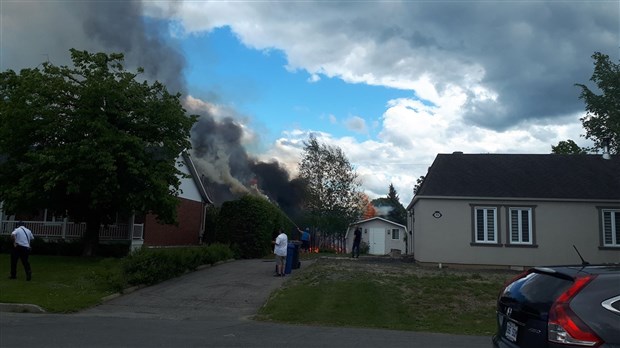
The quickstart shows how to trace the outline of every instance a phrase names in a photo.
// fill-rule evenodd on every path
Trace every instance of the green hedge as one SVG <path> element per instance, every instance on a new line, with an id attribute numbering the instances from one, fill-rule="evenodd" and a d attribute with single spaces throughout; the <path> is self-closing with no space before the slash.
<path id="1" fill-rule="evenodd" d="M 281 227 L 287 232 L 292 230 L 293 224 L 280 209 L 266 199 L 247 195 L 237 200 L 224 202 L 219 213 L 216 226 L 216 240 L 221 243 L 230 244 L 239 258 L 260 258 L 272 252 L 272 242 Z"/>
<path id="2" fill-rule="evenodd" d="M 233 258 L 233 251 L 226 245 L 217 243 L 208 246 L 156 249 L 142 248 L 130 254 L 122 260 L 122 267 L 123 277 L 128 285 L 153 284 L 182 275 L 186 272 L 195 270 L 198 266 L 205 265 L 210 265 L 215 263 Z"/>

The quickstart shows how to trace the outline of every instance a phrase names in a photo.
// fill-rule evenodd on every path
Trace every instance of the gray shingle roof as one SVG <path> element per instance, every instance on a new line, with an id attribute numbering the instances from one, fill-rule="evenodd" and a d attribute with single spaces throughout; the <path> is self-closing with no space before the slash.
<path id="1" fill-rule="evenodd" d="M 516 154 L 454 154 L 438 154 L 416 196 L 485 197 L 502 197 L 556 199 L 596 199 L 620 201 L 620 156 L 616 155 L 607 160 L 603 159 L 601 155 Z"/>

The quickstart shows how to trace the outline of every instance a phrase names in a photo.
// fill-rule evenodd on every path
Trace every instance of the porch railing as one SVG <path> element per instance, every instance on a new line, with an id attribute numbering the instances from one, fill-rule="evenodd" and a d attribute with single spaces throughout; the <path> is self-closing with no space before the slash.
<path id="1" fill-rule="evenodd" d="M 78 239 L 82 237 L 86 230 L 86 223 L 77 223 L 66 221 L 53 222 L 41 221 L 24 221 L 25 226 L 30 229 L 35 237 L 46 239 Z M 101 225 L 99 233 L 99 239 L 103 241 L 118 240 L 143 240 L 144 224 L 133 224 L 133 227 L 129 224 L 112 224 L 110 225 Z M 5 220 L 0 222 L 0 235 L 9 235 L 16 227 L 16 221 L 10 220 Z"/>

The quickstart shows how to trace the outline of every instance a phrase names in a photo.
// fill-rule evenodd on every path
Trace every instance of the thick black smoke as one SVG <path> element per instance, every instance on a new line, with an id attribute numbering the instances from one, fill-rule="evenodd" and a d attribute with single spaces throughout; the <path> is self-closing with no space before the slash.
<path id="1" fill-rule="evenodd" d="M 86 34 L 108 48 L 125 54 L 128 63 L 138 66 L 143 67 L 147 76 L 163 82 L 171 93 L 186 93 L 186 82 L 183 76 L 183 72 L 186 62 L 179 50 L 173 47 L 174 43 L 164 39 L 164 33 L 169 29 L 165 23 L 143 18 L 142 1 L 85 1 L 78 2 L 78 6 L 84 6 L 84 18 L 83 27 Z"/>
<path id="2" fill-rule="evenodd" d="M 277 162 L 262 162 L 249 155 L 242 144 L 243 130 L 240 124 L 230 117 L 217 120 L 206 111 L 199 119 L 192 131 L 192 137 L 193 157 L 198 167 L 205 175 L 206 185 L 212 199 L 217 204 L 248 194 L 263 195 L 277 205 L 290 217 L 297 216 L 300 208 L 303 186 L 299 180 L 291 180 L 288 171 Z"/>

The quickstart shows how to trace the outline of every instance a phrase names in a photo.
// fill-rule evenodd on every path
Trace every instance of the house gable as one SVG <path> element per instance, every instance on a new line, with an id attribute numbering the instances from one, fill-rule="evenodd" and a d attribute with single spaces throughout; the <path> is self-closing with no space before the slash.
<path id="1" fill-rule="evenodd" d="M 181 156 L 182 161 L 179 161 L 177 167 L 182 173 L 189 176 L 188 178 L 181 178 L 180 192 L 179 197 L 182 198 L 209 204 L 213 204 L 213 203 L 208 195 L 194 164 L 190 157 L 187 153 L 183 153 Z"/>

